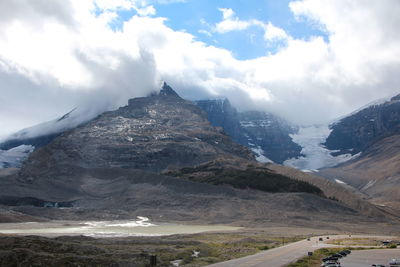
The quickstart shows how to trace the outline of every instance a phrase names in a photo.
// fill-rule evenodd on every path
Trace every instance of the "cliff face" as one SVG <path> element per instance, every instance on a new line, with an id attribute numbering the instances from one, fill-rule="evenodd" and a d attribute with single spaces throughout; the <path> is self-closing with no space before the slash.
<path id="1" fill-rule="evenodd" d="M 131 99 L 128 105 L 117 110 L 104 113 L 88 123 L 63 134 L 44 147 L 35 151 L 23 165 L 23 172 L 34 172 L 41 169 L 47 169 L 60 164 L 77 166 L 85 168 L 114 167 L 131 168 L 155 171 L 161 171 L 167 168 L 176 168 L 200 164 L 217 158 L 221 156 L 242 158 L 248 160 L 254 159 L 251 152 L 245 148 L 231 141 L 229 137 L 220 132 L 208 122 L 205 113 L 191 102 L 181 99 L 170 87 L 165 84 L 160 93 L 147 97 Z"/>
<path id="2" fill-rule="evenodd" d="M 240 122 L 242 127 L 245 131 L 249 145 L 254 144 L 255 147 L 264 151 L 263 155 L 270 159 L 276 163 L 282 163 L 287 159 L 299 157 L 301 154 L 301 148 L 298 144 L 294 143 L 289 135 L 294 133 L 297 131 L 296 127 L 292 126 L 287 122 L 280 118 L 268 113 L 256 111 L 240 112 Z"/>
<path id="3" fill-rule="evenodd" d="M 219 99 L 215 100 L 201 100 L 195 102 L 202 110 L 206 112 L 208 120 L 210 121 L 212 125 L 222 128 L 226 134 L 227 134 L 234 140 L 238 143 L 243 145 L 247 145 L 248 139 L 246 136 L 240 123 L 239 112 L 230 104 L 229 100 L 225 99 Z"/>
<path id="4" fill-rule="evenodd" d="M 387 137 L 391 135 L 400 133 L 400 95 L 398 95 L 381 104 L 374 104 L 340 120 L 336 123 L 330 126 L 332 131 L 326 141 L 325 145 L 331 150 L 340 150 L 339 154 L 347 153 L 356 154 L 364 150 L 369 146 L 383 138 Z"/>
<path id="5" fill-rule="evenodd" d="M 332 168 L 322 170 L 319 174 L 333 179 L 337 179 L 341 180 L 355 188 L 364 194 L 373 203 L 380 205 L 386 206 L 400 210 L 400 109 L 400 94 L 383 103 L 369 106 L 341 120 L 332 126 L 332 131 L 325 144 L 331 149 L 337 149 L 341 153 L 351 153 L 353 154 L 361 152 L 360 156 L 350 161 Z"/>
<path id="6" fill-rule="evenodd" d="M 213 125 L 221 127 L 234 141 L 248 147 L 254 151 L 260 161 L 269 159 L 277 163 L 282 163 L 287 159 L 300 156 L 301 147 L 298 144 L 294 143 L 289 135 L 295 133 L 297 129 L 285 121 L 269 113 L 258 111 L 239 112 L 226 100 L 206 100 L 198 101 L 195 103 L 208 114 L 208 118 Z"/>

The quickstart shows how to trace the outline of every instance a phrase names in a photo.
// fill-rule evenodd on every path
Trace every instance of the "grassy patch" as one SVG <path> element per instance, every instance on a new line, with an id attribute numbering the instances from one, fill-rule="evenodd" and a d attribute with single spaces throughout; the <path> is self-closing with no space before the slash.
<path id="1" fill-rule="evenodd" d="M 304 192 L 324 196 L 324 195 L 320 188 L 304 181 L 296 180 L 280 174 L 278 174 L 266 168 L 249 168 L 245 170 L 241 170 L 232 168 L 216 168 L 212 166 L 204 165 L 194 168 L 185 168 L 175 171 L 165 172 L 166 175 L 177 177 L 192 181 L 217 185 L 230 185 L 239 189 L 245 189 L 249 188 L 262 191 L 275 193 L 292 192 Z"/>
<path id="2" fill-rule="evenodd" d="M 338 239 L 332 240 L 328 242 L 330 244 L 346 246 L 381 246 L 382 244 L 383 239 L 365 238 L 345 238 L 341 239 Z"/>
<path id="3" fill-rule="evenodd" d="M 158 237 L 103 238 L 99 239 L 84 237 L 69 237 L 49 238 L 33 236 L 24 237 L 10 236 L 0 237 L 0 266 L 17 266 L 22 263 L 21 260 L 26 260 L 47 266 L 117 266 L 121 265 L 148 266 L 150 255 L 157 255 L 158 267 L 171 266 L 170 261 L 181 260 L 181 266 L 203 266 L 252 254 L 281 245 L 282 238 L 271 237 L 263 233 L 244 232 L 242 233 L 206 233 L 191 235 L 181 235 Z M 299 240 L 299 238 L 285 238 L 285 243 Z M 194 258 L 194 251 L 201 252 Z"/>

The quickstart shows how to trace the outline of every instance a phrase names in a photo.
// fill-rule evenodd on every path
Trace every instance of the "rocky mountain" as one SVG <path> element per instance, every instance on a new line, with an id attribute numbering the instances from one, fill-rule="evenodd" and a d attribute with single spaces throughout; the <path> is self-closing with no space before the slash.
<path id="1" fill-rule="evenodd" d="M 383 102 L 370 105 L 342 119 L 331 126 L 332 131 L 327 139 L 326 144 L 329 148 L 338 150 L 338 153 L 360 153 L 360 155 L 354 159 L 338 166 L 322 170 L 320 174 L 324 176 L 342 181 L 362 192 L 373 203 L 394 208 L 400 211 L 400 101 L 400 94 L 388 100 Z"/>
<path id="2" fill-rule="evenodd" d="M 220 128 L 213 127 L 207 119 L 207 114 L 194 104 L 179 97 L 168 85 L 164 84 L 160 92 L 147 97 L 131 99 L 126 106 L 114 111 L 105 112 L 94 119 L 62 134 L 46 145 L 34 151 L 24 163 L 21 169 L 1 169 L 0 208 L 9 210 L 6 221 L 14 214 L 20 218 L 81 219 L 103 219 L 132 218 L 136 216 L 147 216 L 156 221 L 183 221 L 264 225 L 270 223 L 281 223 L 306 226 L 323 221 L 331 223 L 354 222 L 385 222 L 390 219 L 386 213 L 364 201 L 345 202 L 345 196 L 359 199 L 346 189 L 336 198 L 330 197 L 329 186 L 318 186 L 313 177 L 306 175 L 297 180 L 298 173 L 285 174 L 288 168 L 274 170 L 272 166 L 265 166 L 255 161 L 250 149 L 233 142 Z"/>
<path id="3" fill-rule="evenodd" d="M 331 125 L 330 127 L 332 131 L 325 142 L 326 147 L 331 150 L 337 150 L 339 154 L 347 153 L 356 154 L 363 151 L 369 147 L 369 146 L 385 137 L 400 133 L 400 94 L 386 101 L 373 103 L 364 108 L 361 109 Z"/>
<path id="4" fill-rule="evenodd" d="M 74 128 L 88 120 L 92 119 L 93 115 L 87 114 L 87 112 L 83 110 L 75 108 L 69 112 L 58 118 L 54 120 L 38 124 L 32 127 L 26 128 L 19 131 L 11 135 L 4 140 L 0 144 L 0 150 L 9 150 L 17 147 L 22 145 L 31 146 L 38 148 L 43 146 L 47 144 L 62 133 L 66 131 Z"/>
<path id="5" fill-rule="evenodd" d="M 228 99 L 218 99 L 216 100 L 206 100 L 196 101 L 197 105 L 206 112 L 209 120 L 215 126 L 222 127 L 225 132 L 236 142 L 250 148 L 257 156 L 257 160 L 264 162 L 272 161 L 276 163 L 282 163 L 287 159 L 300 156 L 301 147 L 292 141 L 290 134 L 296 133 L 297 129 L 284 120 L 272 114 L 260 111 L 254 111 L 238 112 L 230 103 Z"/>
<path id="6" fill-rule="evenodd" d="M 94 114 L 85 110 L 76 108 L 57 119 L 39 124 L 28 128 L 23 129 L 11 135 L 1 142 L 0 143 L 0 168 L 20 167 L 23 161 L 36 149 L 46 145 L 64 132 L 80 125 L 93 118 Z"/>
<path id="7" fill-rule="evenodd" d="M 95 119 L 58 137 L 46 146 L 34 152 L 22 166 L 25 173 L 42 169 L 48 169 L 61 163 L 86 168 L 97 168 L 112 167 L 131 168 L 155 171 L 161 171 L 168 168 L 176 168 L 195 165 L 213 160 L 220 156 L 233 157 L 238 157 L 248 160 L 253 160 L 252 153 L 245 148 L 231 141 L 229 137 L 215 129 L 208 121 L 204 113 L 191 102 L 181 98 L 166 83 L 159 93 L 146 97 L 130 99 L 128 105 L 117 110 L 103 113 Z"/>

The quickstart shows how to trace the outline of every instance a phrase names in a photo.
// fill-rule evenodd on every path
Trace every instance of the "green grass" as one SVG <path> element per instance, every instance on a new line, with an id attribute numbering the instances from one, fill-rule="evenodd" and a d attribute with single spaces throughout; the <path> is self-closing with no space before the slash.
<path id="1" fill-rule="evenodd" d="M 184 168 L 180 170 L 164 173 L 168 175 L 192 181 L 217 185 L 230 185 L 239 189 L 246 189 L 248 188 L 268 192 L 276 193 L 299 192 L 304 192 L 324 196 L 324 195 L 320 188 L 306 182 L 293 179 L 286 176 L 275 173 L 271 170 L 258 168 L 249 168 L 246 170 L 241 170 L 230 168 L 217 168 L 206 166 L 199 166 L 201 167 L 189 168 Z"/>
<path id="2" fill-rule="evenodd" d="M 25 259 L 37 263 L 43 263 L 47 266 L 93 266 L 88 263 L 93 262 L 97 266 L 113 266 L 135 264 L 140 267 L 148 266 L 150 255 L 157 255 L 158 267 L 165 267 L 170 266 L 170 262 L 176 260 L 182 260 L 181 266 L 192 267 L 202 266 L 249 255 L 281 245 L 283 237 L 271 237 L 262 232 L 240 232 L 238 233 L 206 233 L 190 235 L 181 235 L 158 237 L 152 237 L 108 238 L 100 239 L 77 237 L 46 238 L 42 237 L 14 237 L 0 236 L 0 253 L 0 265 L 15 266 L 22 263 L 17 259 Z M 302 238 L 285 238 L 285 243 L 297 241 Z M 199 257 L 192 257 L 193 251 L 200 251 Z M 15 255 L 7 258 L 1 258 L 5 255 Z"/>

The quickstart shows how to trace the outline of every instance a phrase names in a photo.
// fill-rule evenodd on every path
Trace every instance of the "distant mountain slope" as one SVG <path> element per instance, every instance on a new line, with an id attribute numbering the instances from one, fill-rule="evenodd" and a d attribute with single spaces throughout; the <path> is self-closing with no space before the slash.
<path id="1" fill-rule="evenodd" d="M 360 156 L 350 161 L 332 168 L 322 170 L 319 174 L 334 179 L 342 180 L 367 195 L 371 202 L 395 208 L 400 210 L 400 117 L 400 94 L 388 100 L 370 105 L 344 118 L 332 125 L 332 131 L 326 141 L 326 145 L 331 149 L 337 149 L 337 154 L 346 153 L 361 153 Z"/>
<path id="2" fill-rule="evenodd" d="M 356 188 L 368 196 L 369 200 L 373 203 L 394 208 L 400 211 L 400 135 L 392 135 L 392 136 L 381 139 L 365 149 L 360 157 L 347 163 L 338 166 L 334 168 L 323 169 L 319 174 L 334 179 L 338 179 Z"/>
<path id="3" fill-rule="evenodd" d="M 203 100 L 195 101 L 195 104 L 207 113 L 207 117 L 213 126 L 222 127 L 225 133 L 238 143 L 244 145 L 248 144 L 248 139 L 245 134 L 241 126 L 240 121 L 239 114 L 237 110 L 230 104 L 229 100 L 225 99 L 216 99 L 214 100 Z"/>
<path id="4" fill-rule="evenodd" d="M 218 99 L 216 100 L 206 100 L 196 101 L 196 104 L 206 112 L 211 123 L 215 126 L 222 127 L 227 134 L 235 141 L 250 148 L 257 155 L 257 159 L 261 162 L 267 162 L 271 160 L 276 163 L 282 163 L 287 159 L 300 156 L 301 147 L 298 144 L 294 143 L 289 135 L 295 133 L 297 129 L 282 119 L 272 114 L 260 111 L 254 111 L 238 112 L 230 103 L 228 99 Z"/>
<path id="5" fill-rule="evenodd" d="M 400 133 L 400 95 L 398 95 L 382 103 L 375 103 L 360 110 L 338 121 L 330 126 L 332 130 L 325 143 L 328 149 L 333 150 L 338 150 L 337 154 L 349 153 L 356 154 L 364 150 L 369 146 L 387 136 Z"/>
<path id="6" fill-rule="evenodd" d="M 38 124 L 32 127 L 26 128 L 11 135 L 4 140 L 0 145 L 0 150 L 8 150 L 17 147 L 21 145 L 29 145 L 38 148 L 43 146 L 47 144 L 63 132 L 76 127 L 81 124 L 90 119 L 94 117 L 83 110 L 75 108 L 61 117 L 54 120 Z"/>
<path id="7" fill-rule="evenodd" d="M 39 124 L 28 128 L 23 129 L 11 135 L 0 143 L 0 168 L 20 167 L 23 161 L 36 149 L 44 146 L 51 142 L 52 140 L 66 131 L 74 128 L 86 122 L 94 117 L 94 113 L 76 108 L 57 119 Z"/>

